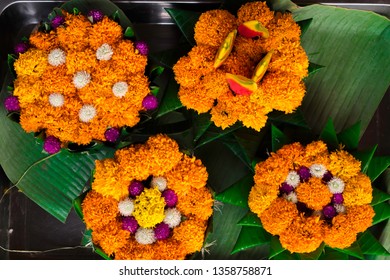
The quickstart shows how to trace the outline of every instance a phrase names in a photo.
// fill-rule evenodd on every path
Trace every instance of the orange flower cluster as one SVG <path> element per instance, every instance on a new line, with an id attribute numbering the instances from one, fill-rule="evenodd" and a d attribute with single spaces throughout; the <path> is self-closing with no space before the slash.
<path id="1" fill-rule="evenodd" d="M 188 255 L 200 250 L 203 245 L 208 220 L 212 214 L 213 198 L 206 186 L 208 174 L 200 160 L 181 153 L 177 143 L 168 137 L 160 134 L 149 138 L 145 144 L 139 144 L 117 151 L 114 158 L 97 161 L 91 190 L 87 195 L 82 204 L 84 218 L 87 228 L 92 229 L 92 236 L 94 244 L 98 245 L 110 256 L 116 259 L 185 259 Z M 163 238 L 159 238 L 163 231 L 159 231 L 159 226 L 168 228 L 167 223 L 171 229 L 167 231 L 170 235 Z M 172 203 L 171 197 L 167 193 L 177 197 L 177 202 Z M 141 192 L 131 186 L 145 186 Z M 132 223 L 128 223 L 126 229 L 126 219 L 132 219 Z"/>
<path id="2" fill-rule="evenodd" d="M 286 145 L 273 154 L 266 160 L 256 165 L 254 179 L 255 184 L 250 191 L 248 202 L 251 211 L 257 214 L 261 221 L 264 228 L 273 235 L 279 235 L 282 246 L 291 252 L 302 253 L 308 253 L 314 251 L 324 242 L 328 246 L 341 249 L 348 247 L 355 241 L 359 232 L 364 232 L 372 223 L 375 212 L 370 204 L 372 199 L 372 188 L 370 179 L 360 171 L 360 162 L 344 150 L 329 152 L 325 143 L 321 141 L 315 141 L 305 147 L 298 143 Z"/>
<path id="3" fill-rule="evenodd" d="M 147 57 L 139 53 L 132 41 L 124 39 L 121 26 L 114 21 L 105 16 L 101 21 L 91 23 L 86 16 L 69 14 L 63 11 L 64 24 L 48 32 L 36 31 L 29 38 L 31 48 L 20 54 L 14 65 L 17 77 L 14 83 L 14 95 L 18 98 L 21 109 L 20 125 L 27 132 L 36 132 L 44 130 L 47 136 L 53 136 L 64 142 L 72 142 L 80 144 L 89 144 L 93 139 L 105 141 L 104 133 L 109 128 L 117 128 L 125 126 L 135 126 L 139 121 L 139 112 L 143 110 L 142 101 L 150 92 L 148 79 L 144 74 L 147 63 Z"/>
<path id="4" fill-rule="evenodd" d="M 259 131 L 266 123 L 268 113 L 275 109 L 289 113 L 293 112 L 300 105 L 305 93 L 305 87 L 302 79 L 308 75 L 308 58 L 300 43 L 300 28 L 293 20 L 290 14 L 282 14 L 271 12 L 264 2 L 250 2 L 240 8 L 236 17 L 225 10 L 213 10 L 203 13 L 196 24 L 194 37 L 197 45 L 193 47 L 187 56 L 180 58 L 173 68 L 176 81 L 180 84 L 179 97 L 183 105 L 200 113 L 210 112 L 212 121 L 218 126 L 224 129 L 239 121 L 245 126 Z M 220 47 L 229 33 L 237 29 L 243 22 L 258 20 L 269 32 L 269 38 L 247 38 L 243 36 L 237 35 L 232 50 L 227 58 L 220 67 L 215 68 L 214 60 Z M 242 95 L 236 94 L 232 91 L 226 78 L 226 73 L 243 76 L 250 79 L 256 66 L 270 50 L 274 51 L 266 73 L 262 79 L 257 82 L 257 89 L 250 95 Z"/>

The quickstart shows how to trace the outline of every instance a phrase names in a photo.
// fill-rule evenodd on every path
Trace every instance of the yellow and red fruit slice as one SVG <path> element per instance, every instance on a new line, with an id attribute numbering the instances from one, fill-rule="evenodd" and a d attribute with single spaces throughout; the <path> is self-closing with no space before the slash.
<path id="1" fill-rule="evenodd" d="M 238 27 L 238 31 L 241 36 L 249 38 L 260 37 L 267 38 L 269 37 L 269 33 L 268 29 L 263 26 L 260 21 L 254 20 L 250 20 L 252 21 L 247 21 L 243 23 Z"/>
<path id="2" fill-rule="evenodd" d="M 239 95 L 251 95 L 257 88 L 257 83 L 252 80 L 240 75 L 236 75 L 228 73 L 226 73 L 226 79 L 229 84 L 231 90 L 235 93 Z"/>
<path id="3" fill-rule="evenodd" d="M 275 50 L 271 50 L 265 55 L 257 65 L 254 71 L 252 78 L 253 81 L 257 83 L 258 82 L 262 79 L 267 70 L 273 54 Z"/>
<path id="4" fill-rule="evenodd" d="M 214 62 L 214 68 L 217 68 L 223 64 L 223 63 L 228 57 L 232 50 L 235 38 L 236 38 L 237 30 L 232 30 L 234 31 L 230 32 L 224 40 L 219 49 L 216 55 Z"/>

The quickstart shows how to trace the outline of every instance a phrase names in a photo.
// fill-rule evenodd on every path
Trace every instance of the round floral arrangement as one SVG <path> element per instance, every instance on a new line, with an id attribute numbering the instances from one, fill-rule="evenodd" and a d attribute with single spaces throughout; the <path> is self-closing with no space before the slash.
<path id="1" fill-rule="evenodd" d="M 266 123 L 268 113 L 276 109 L 290 114 L 300 105 L 305 93 L 305 86 L 302 79 L 308 75 L 308 58 L 300 43 L 300 28 L 294 21 L 291 14 L 285 14 L 275 13 L 268 8 L 264 2 L 249 2 L 239 9 L 236 17 L 225 10 L 211 10 L 202 14 L 196 24 L 194 37 L 196 44 L 186 56 L 179 59 L 173 68 L 176 80 L 180 86 L 179 97 L 183 105 L 200 113 L 210 112 L 212 121 L 218 126 L 224 129 L 239 121 L 245 126 L 259 131 Z"/>
<path id="2" fill-rule="evenodd" d="M 168 137 L 160 134 L 149 138 L 145 144 L 134 145 L 116 152 L 114 158 L 97 161 L 92 188 L 83 201 L 82 208 L 84 218 L 87 228 L 92 229 L 92 237 L 93 243 L 101 247 L 106 254 L 116 259 L 183 259 L 190 254 L 202 249 L 208 220 L 212 213 L 213 199 L 211 194 L 205 185 L 209 175 L 200 160 L 181 153 L 177 143 Z"/>
<path id="3" fill-rule="evenodd" d="M 122 28 L 118 23 L 96 10 L 91 10 L 88 15 L 72 14 L 62 10 L 60 15 L 55 16 L 51 21 L 49 29 L 40 28 L 32 33 L 28 41 L 18 44 L 15 49 L 18 56 L 14 64 L 15 76 L 13 95 L 5 99 L 5 106 L 10 111 L 20 111 L 20 125 L 27 132 L 45 132 L 48 142 L 46 146 L 49 153 L 57 152 L 59 144 L 71 142 L 83 145 L 95 140 L 114 142 L 119 135 L 119 128 L 126 126 L 132 127 L 140 121 L 139 112 L 149 109 L 154 109 L 156 104 L 150 107 L 150 92 L 148 79 L 144 74 L 147 63 L 147 46 L 143 41 L 135 43 L 124 37 Z"/>
<path id="4" fill-rule="evenodd" d="M 308 253 L 317 249 L 323 242 L 330 247 L 343 249 L 348 247 L 357 239 L 357 234 L 364 231 L 372 224 L 372 220 L 375 214 L 373 208 L 369 205 L 372 199 L 372 188 L 370 179 L 361 172 L 361 163 L 350 154 L 342 149 L 330 152 L 324 142 L 318 141 L 309 144 L 305 147 L 298 143 L 284 146 L 264 161 L 256 165 L 254 179 L 255 183 L 250 192 L 248 202 L 251 211 L 257 214 L 260 219 L 265 230 L 274 235 L 279 235 L 280 242 L 283 247 L 293 253 Z"/>

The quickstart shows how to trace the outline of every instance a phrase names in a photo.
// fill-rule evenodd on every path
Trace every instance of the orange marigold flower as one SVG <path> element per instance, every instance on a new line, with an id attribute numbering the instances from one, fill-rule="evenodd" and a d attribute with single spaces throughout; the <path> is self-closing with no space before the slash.
<path id="1" fill-rule="evenodd" d="M 279 190 L 278 186 L 272 185 L 255 185 L 251 190 L 249 194 L 248 201 L 248 205 L 252 212 L 256 213 L 257 215 L 261 215 L 262 212 L 268 208 L 277 197 L 279 192 Z"/>
<path id="2" fill-rule="evenodd" d="M 346 182 L 345 188 L 343 194 L 344 201 L 344 205 L 347 206 L 362 205 L 371 203 L 372 199 L 372 187 L 370 178 L 366 175 L 361 173 L 353 177 Z"/>
<path id="3" fill-rule="evenodd" d="M 276 198 L 272 203 L 267 209 L 260 214 L 261 222 L 264 228 L 270 233 L 274 235 L 280 235 L 291 223 L 298 215 L 298 211 L 295 204 L 290 202 L 283 198 Z"/>
<path id="4" fill-rule="evenodd" d="M 176 80 L 180 86 L 178 95 L 183 105 L 200 113 L 211 111 L 211 119 L 215 125 L 225 129 L 240 120 L 245 127 L 253 128 L 258 131 L 264 126 L 267 120 L 267 114 L 274 109 L 290 113 L 294 111 L 301 103 L 306 90 L 302 79 L 308 75 L 308 58 L 300 43 L 300 28 L 293 20 L 291 15 L 275 16 L 263 2 L 254 2 L 246 4 L 240 8 L 237 18 L 225 10 L 214 10 L 203 13 L 196 24 L 194 36 L 197 44 L 187 55 L 179 59 L 173 68 Z M 268 38 L 245 38 L 238 33 L 232 47 L 230 54 L 216 70 L 214 67 L 214 61 L 218 48 L 224 41 L 226 36 L 244 22 L 257 19 L 267 28 L 272 35 Z M 251 78 L 257 65 L 266 54 L 271 50 L 275 51 L 267 70 L 263 78 L 251 90 L 250 97 L 238 95 L 232 91 L 226 78 L 227 73 Z"/>
<path id="5" fill-rule="evenodd" d="M 203 220 L 207 220 L 212 214 L 213 210 L 213 199 L 211 194 L 209 190 L 205 188 L 198 189 L 192 188 L 185 193 L 178 193 L 179 199 L 177 207 L 184 215 L 194 215 L 198 217 Z"/>
<path id="6" fill-rule="evenodd" d="M 43 74 L 45 70 L 48 65 L 47 60 L 47 52 L 37 49 L 30 48 L 27 52 L 20 54 L 19 58 L 15 61 L 14 66 L 17 76 L 29 76 L 34 78 L 39 77 Z"/>
<path id="7" fill-rule="evenodd" d="M 296 189 L 297 196 L 299 201 L 304 203 L 310 208 L 317 210 L 322 210 L 322 208 L 331 202 L 332 194 L 329 190 L 327 186 L 324 184 L 320 178 L 312 177 L 314 178 L 310 178 L 308 182 L 301 183 Z"/>
<path id="8" fill-rule="evenodd" d="M 356 241 L 357 232 L 352 226 L 346 214 L 340 214 L 333 218 L 331 226 L 325 228 L 325 235 L 324 242 L 329 246 L 335 248 L 339 248 L 341 249 L 349 247 L 352 243 Z"/>
<path id="9" fill-rule="evenodd" d="M 357 205 L 359 206 L 355 206 L 347 207 L 347 218 L 348 218 L 352 228 L 356 231 L 358 232 L 362 232 L 366 230 L 367 228 L 371 226 L 375 213 L 371 205 Z"/>
<path id="10" fill-rule="evenodd" d="M 198 45 L 207 45 L 212 46 L 218 48 L 231 30 L 235 29 L 236 25 L 236 20 L 234 16 L 225 10 L 211 10 L 201 14 L 201 15 L 195 26 L 195 32 L 194 39 Z"/>
<path id="11" fill-rule="evenodd" d="M 118 42 L 123 37 L 122 32 L 123 32 L 121 27 L 119 24 L 105 16 L 102 20 L 96 23 L 90 28 L 89 33 L 88 39 L 89 41 L 89 45 L 96 51 L 101 45 L 106 44 L 112 45 Z"/>
<path id="12" fill-rule="evenodd" d="M 280 241 L 283 247 L 293 253 L 307 253 L 311 252 L 315 250 L 319 247 L 323 240 L 325 231 L 323 221 L 320 220 L 319 217 L 310 217 L 306 218 L 301 216 L 298 216 L 293 220 L 291 224 L 284 232 L 280 234 Z"/>
<path id="13" fill-rule="evenodd" d="M 36 31 L 30 35 L 29 40 L 32 46 L 36 47 L 36 48 L 41 50 L 48 51 L 56 48 L 59 47 L 59 42 L 57 38 L 56 34 L 54 31 L 50 31 L 50 33 L 47 33 Z"/>
<path id="14" fill-rule="evenodd" d="M 361 171 L 361 162 L 353 157 L 352 155 L 347 152 L 343 150 L 337 150 L 339 151 L 332 152 L 330 155 L 330 159 L 331 161 L 328 167 L 328 168 L 334 176 L 340 177 L 341 179 L 346 180 L 354 176 Z"/>
<path id="15" fill-rule="evenodd" d="M 118 215 L 117 201 L 112 198 L 108 196 L 104 196 L 96 191 L 90 191 L 87 195 L 83 201 L 82 206 L 84 218 L 87 228 L 95 230 L 100 230 L 104 228 L 113 220 L 115 220 Z"/>
<path id="16" fill-rule="evenodd" d="M 199 251 L 202 247 L 204 240 L 204 233 L 206 229 L 206 225 L 205 221 L 190 217 L 190 218 L 182 223 L 182 225 L 174 229 L 172 238 L 177 240 L 181 242 L 182 246 L 184 246 L 190 252 L 194 252 Z"/>

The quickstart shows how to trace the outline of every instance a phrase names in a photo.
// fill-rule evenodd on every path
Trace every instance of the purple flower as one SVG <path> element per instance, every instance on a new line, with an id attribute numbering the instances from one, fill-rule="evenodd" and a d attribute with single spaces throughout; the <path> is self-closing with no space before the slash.
<path id="1" fill-rule="evenodd" d="M 122 220 L 122 229 L 129 231 L 132 233 L 135 233 L 139 227 L 137 220 L 132 216 L 128 216 L 130 217 L 123 217 Z"/>
<path id="2" fill-rule="evenodd" d="M 104 135 L 106 140 L 109 142 L 113 142 L 112 143 L 117 141 L 119 137 L 120 133 L 119 129 L 115 128 L 110 128 L 106 130 Z"/>
<path id="3" fill-rule="evenodd" d="M 142 182 L 135 180 L 133 181 L 132 181 L 129 187 L 129 192 L 130 196 L 135 197 L 139 195 L 143 192 L 144 188 Z"/>
<path id="4" fill-rule="evenodd" d="M 59 139 L 53 136 L 48 136 L 44 141 L 43 149 L 48 153 L 50 154 L 54 154 L 60 151 L 61 147 L 61 143 Z"/>
<path id="5" fill-rule="evenodd" d="M 178 200 L 178 198 L 176 194 L 173 190 L 167 189 L 163 191 L 162 196 L 164 197 L 165 201 L 167 207 L 171 208 L 175 206 Z"/>
<path id="6" fill-rule="evenodd" d="M 324 207 L 322 211 L 323 211 L 324 216 L 329 219 L 331 219 L 336 216 L 337 213 L 335 208 L 331 205 L 328 205 Z"/>
<path id="7" fill-rule="evenodd" d="M 311 174 L 310 169 L 304 166 L 301 166 L 298 170 L 297 172 L 299 175 L 302 182 L 307 181 L 311 176 Z"/>
<path id="8" fill-rule="evenodd" d="M 63 16 L 59 15 L 55 16 L 51 21 L 51 25 L 53 29 L 55 29 L 64 24 L 65 22 L 65 20 Z"/>
<path id="9" fill-rule="evenodd" d="M 283 182 L 280 187 L 279 190 L 280 188 L 280 192 L 288 194 L 294 190 L 294 188 L 290 185 L 285 182 Z"/>
<path id="10" fill-rule="evenodd" d="M 170 230 L 169 225 L 163 222 L 157 225 L 156 226 L 154 230 L 155 238 L 158 240 L 163 240 L 168 238 L 170 234 Z"/>
<path id="11" fill-rule="evenodd" d="M 158 98 L 153 95 L 148 95 L 143 99 L 142 104 L 142 106 L 147 110 L 153 110 L 157 108 L 158 106 Z"/>
<path id="12" fill-rule="evenodd" d="M 144 41 L 139 41 L 135 42 L 135 47 L 140 53 L 141 54 L 147 56 L 149 52 L 149 48 L 147 43 Z"/>
<path id="13" fill-rule="evenodd" d="M 343 197 L 344 196 L 340 193 L 335 193 L 337 194 L 334 194 L 332 198 L 332 202 L 335 204 L 342 204 L 344 200 Z"/>
<path id="14" fill-rule="evenodd" d="M 21 42 L 17 44 L 16 44 L 14 48 L 15 55 L 16 54 L 21 54 L 26 52 L 29 48 L 29 44 L 25 42 Z"/>
<path id="15" fill-rule="evenodd" d="M 327 171 L 323 176 L 322 180 L 323 182 L 328 183 L 333 177 L 332 173 L 329 171 Z"/>
<path id="16" fill-rule="evenodd" d="M 87 15 L 90 19 L 91 18 L 93 23 L 101 21 L 104 17 L 104 15 L 102 11 L 95 9 L 91 10 L 90 10 Z"/>
<path id="17" fill-rule="evenodd" d="M 4 105 L 7 111 L 19 111 L 20 109 L 20 105 L 17 97 L 15 96 L 9 96 L 5 99 L 4 104 Z"/>

